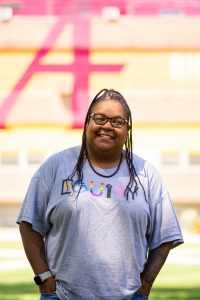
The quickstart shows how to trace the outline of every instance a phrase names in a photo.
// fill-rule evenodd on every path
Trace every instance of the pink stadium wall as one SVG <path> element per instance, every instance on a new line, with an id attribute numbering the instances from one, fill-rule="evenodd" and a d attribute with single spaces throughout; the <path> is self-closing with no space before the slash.
<path id="1" fill-rule="evenodd" d="M 15 4 L 19 4 L 19 9 L 13 10 L 16 15 L 11 22 L 6 24 L 0 23 L 0 33 L 1 37 L 0 48 L 2 52 L 11 51 L 16 52 L 29 50 L 33 52 L 33 58 L 29 62 L 21 75 L 17 77 L 15 82 L 7 94 L 0 102 L 0 128 L 7 128 L 9 116 L 23 92 L 35 74 L 59 73 L 72 74 L 73 78 L 71 96 L 72 128 L 82 127 L 85 114 L 89 102 L 90 78 L 91 73 L 108 74 L 119 74 L 128 68 L 129 62 L 107 62 L 94 63 L 91 59 L 93 52 L 97 51 L 118 52 L 151 51 L 199 51 L 200 47 L 199 34 L 200 23 L 198 19 L 192 18 L 177 18 L 173 20 L 156 18 L 131 18 L 125 13 L 153 15 L 164 12 L 174 11 L 186 14 L 200 14 L 200 1 L 132 1 L 112 0 L 74 1 L 70 0 L 40 1 L 16 0 Z M 69 51 L 73 53 L 73 61 L 69 63 L 42 63 L 52 51 Z M 101 9 L 105 6 L 118 6 L 122 15 L 120 22 L 105 22 L 100 18 Z M 70 39 L 62 39 L 60 48 L 56 46 L 63 33 L 70 25 L 73 29 Z M 42 26 L 47 28 L 46 33 L 40 38 L 40 32 L 44 29 L 37 27 L 40 21 Z M 6 0 L 0 0 L 0 6 L 10 2 Z M 32 21 L 32 26 L 27 34 L 26 28 Z M 129 76 L 133 76 L 134 67 Z M 55 18 L 50 22 L 48 18 Z M 103 88 L 106 83 L 102 82 Z"/>
<path id="2" fill-rule="evenodd" d="M 147 15 L 172 14 L 195 15 L 200 15 L 200 2 L 197 0 L 176 0 L 172 1 L 168 0 L 151 0 L 153 1 L 145 0 L 102 0 L 101 1 L 95 0 L 55 0 L 51 1 L 47 0 L 42 1 L 40 0 L 16 0 L 12 2 L 8 0 L 0 0 L 0 5 L 11 4 L 19 5 L 19 9 L 14 10 L 16 15 L 54 15 L 69 14 L 73 14 L 78 12 L 82 13 L 86 12 L 90 14 L 100 14 L 102 8 L 106 6 L 115 6 L 119 8 L 121 14 Z"/>

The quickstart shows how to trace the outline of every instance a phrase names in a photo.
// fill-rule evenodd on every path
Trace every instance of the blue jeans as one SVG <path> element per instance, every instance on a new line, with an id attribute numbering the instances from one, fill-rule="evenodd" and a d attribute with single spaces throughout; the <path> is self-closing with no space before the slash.
<path id="1" fill-rule="evenodd" d="M 53 292 L 49 293 L 41 293 L 40 300 L 60 300 L 57 295 L 56 292 Z"/>
<path id="2" fill-rule="evenodd" d="M 53 293 L 41 293 L 41 295 L 40 300 L 60 300 L 57 295 L 56 292 L 51 292 Z M 148 300 L 148 296 L 145 296 L 137 292 L 136 292 L 132 298 L 130 299 L 133 300 Z"/>
<path id="3" fill-rule="evenodd" d="M 138 292 L 135 292 L 135 293 L 131 299 L 132 300 L 148 300 L 148 296 L 143 295 Z"/>

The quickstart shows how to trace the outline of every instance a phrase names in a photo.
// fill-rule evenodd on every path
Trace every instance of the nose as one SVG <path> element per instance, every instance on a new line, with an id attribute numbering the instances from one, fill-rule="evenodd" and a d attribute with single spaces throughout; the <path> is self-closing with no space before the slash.
<path id="1" fill-rule="evenodd" d="M 109 130 L 114 128 L 113 127 L 111 124 L 111 120 L 109 118 L 106 123 L 103 125 L 102 124 L 102 128 L 109 129 Z"/>

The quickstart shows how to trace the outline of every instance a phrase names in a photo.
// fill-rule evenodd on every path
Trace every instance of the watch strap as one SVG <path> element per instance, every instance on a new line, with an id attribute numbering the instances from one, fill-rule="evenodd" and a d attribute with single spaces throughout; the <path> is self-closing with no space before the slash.
<path id="1" fill-rule="evenodd" d="M 47 271 L 45 272 L 35 276 L 34 279 L 34 280 L 37 285 L 41 285 L 45 280 L 52 276 L 52 273 L 49 271 Z"/>
<path id="2" fill-rule="evenodd" d="M 44 281 L 48 278 L 52 276 L 52 273 L 49 271 L 47 271 L 43 273 L 38 275 L 39 277 L 40 275 L 41 280 Z"/>

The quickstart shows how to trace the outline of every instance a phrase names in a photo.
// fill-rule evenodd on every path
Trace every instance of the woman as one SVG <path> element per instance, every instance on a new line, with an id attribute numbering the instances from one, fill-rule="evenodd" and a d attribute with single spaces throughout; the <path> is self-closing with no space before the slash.
<path id="1" fill-rule="evenodd" d="M 81 300 L 105 300 L 148 299 L 152 285 L 166 259 L 171 248 L 183 243 L 182 236 L 174 210 L 168 194 L 157 171 L 146 161 L 132 154 L 132 122 L 131 113 L 127 103 L 122 95 L 114 90 L 103 89 L 94 98 L 87 113 L 82 138 L 82 146 L 68 149 L 49 158 L 39 169 L 33 177 L 17 221 L 20 225 L 20 230 L 25 251 L 35 275 L 35 281 L 39 286 L 42 299 Z"/>

